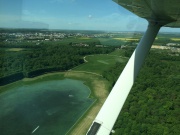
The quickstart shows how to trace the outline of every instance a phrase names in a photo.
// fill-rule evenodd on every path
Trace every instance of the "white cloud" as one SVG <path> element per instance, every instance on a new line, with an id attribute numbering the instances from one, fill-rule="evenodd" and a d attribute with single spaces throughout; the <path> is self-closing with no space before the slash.
<path id="1" fill-rule="evenodd" d="M 30 11 L 27 10 L 23 10 L 22 13 L 24 15 L 29 15 L 27 16 L 32 15 Z"/>
<path id="2" fill-rule="evenodd" d="M 147 23 L 143 20 L 136 16 L 132 15 L 125 15 L 117 13 L 113 13 L 108 15 L 100 17 L 96 18 L 98 17 L 93 17 L 89 23 L 89 21 L 85 21 L 83 22 L 87 24 L 85 25 L 89 25 L 89 27 L 93 28 L 109 30 L 115 30 L 132 31 L 141 30 L 145 30 L 147 26 Z M 90 15 L 89 17 L 91 17 Z"/>
<path id="3" fill-rule="evenodd" d="M 41 23 L 47 24 L 50 29 L 54 28 L 57 29 L 81 29 L 100 30 L 109 30 L 128 31 L 134 31 L 141 30 L 145 31 L 145 30 L 147 27 L 147 23 L 144 24 L 145 21 L 141 19 L 136 16 L 130 15 L 124 15 L 117 13 L 110 14 L 105 16 L 97 17 L 94 15 L 90 14 L 86 16 L 62 17 L 57 17 L 47 16 L 46 12 L 44 11 L 33 11 L 23 10 L 21 19 L 20 20 L 18 16 L 0 16 L 0 18 L 4 18 L 0 20 L 2 26 L 3 22 L 2 24 L 3 21 L 5 25 L 5 20 L 10 22 L 19 21 L 17 20 L 24 22 L 24 23 L 18 23 L 23 25 L 26 22 L 26 24 L 30 24 L 30 22 L 33 22 L 33 27 L 38 26 L 40 26 Z"/>
<path id="4" fill-rule="evenodd" d="M 92 15 L 88 15 L 88 18 L 91 19 L 92 19 Z"/>
<path id="5" fill-rule="evenodd" d="M 25 20 L 21 20 L 19 16 L 11 15 L 0 15 L 0 18 L 3 18 L 1 19 L 0 20 L 0 27 L 15 28 L 49 28 L 49 24 L 46 23 L 46 22 L 31 20 L 33 19 L 28 19 L 28 18 Z"/>
<path id="6" fill-rule="evenodd" d="M 20 16 L 14 15 L 0 15 L 0 19 L 1 17 L 0 22 L 7 22 L 14 21 L 18 21 L 22 18 Z"/>

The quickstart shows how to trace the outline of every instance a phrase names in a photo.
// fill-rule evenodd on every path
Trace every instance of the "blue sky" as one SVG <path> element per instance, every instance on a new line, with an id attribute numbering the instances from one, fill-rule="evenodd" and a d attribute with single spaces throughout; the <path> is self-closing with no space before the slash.
<path id="1" fill-rule="evenodd" d="M 93 30 L 119 31 L 145 31 L 147 24 L 145 20 L 140 18 L 126 10 L 122 8 L 111 0 L 0 0 L 0 27 L 21 28 L 37 28 L 60 29 Z M 179 31 L 179 29 L 169 29 L 166 28 L 161 31 Z"/>

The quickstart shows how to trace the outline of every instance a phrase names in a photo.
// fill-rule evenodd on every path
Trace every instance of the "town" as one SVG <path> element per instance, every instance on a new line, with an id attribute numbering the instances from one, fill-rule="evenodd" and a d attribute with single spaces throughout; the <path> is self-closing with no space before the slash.
<path id="1" fill-rule="evenodd" d="M 73 108 L 77 106 L 83 107 L 80 103 L 90 103 L 94 102 L 93 108 L 99 108 L 108 95 L 127 62 L 142 36 L 142 32 L 113 32 L 91 31 L 69 31 L 61 30 L 57 31 L 47 30 L 11 30 L 5 29 L 0 31 L 0 90 L 1 96 L 6 95 L 5 92 L 9 92 L 10 96 L 16 92 L 18 99 L 8 100 L 11 98 L 1 98 L 11 105 L 15 103 L 22 105 L 24 99 L 31 102 L 24 102 L 28 104 L 23 106 L 23 110 L 28 110 L 41 113 L 34 113 L 35 117 L 31 119 L 34 121 L 39 117 L 44 116 L 51 120 L 55 115 L 61 122 L 64 117 L 61 113 L 72 112 Z M 159 33 L 139 74 L 131 93 L 130 93 L 123 110 L 115 125 L 115 130 L 125 132 L 126 129 L 119 129 L 120 125 L 127 126 L 123 123 L 132 123 L 127 128 L 133 127 L 133 131 L 140 128 L 143 120 L 148 123 L 154 123 L 141 126 L 149 131 L 153 130 L 154 135 L 157 129 L 154 124 L 159 125 L 160 120 L 162 125 L 167 126 L 170 131 L 174 129 L 170 122 L 179 123 L 177 119 L 179 110 L 177 99 L 179 87 L 179 51 L 180 47 L 179 42 L 179 33 Z M 74 101 L 78 94 L 80 87 L 76 92 L 72 93 L 79 84 L 86 84 L 91 91 L 90 97 L 83 101 Z M 7 113 L 7 117 L 2 117 L 8 129 L 13 132 L 17 129 L 13 124 L 18 125 L 8 118 L 15 116 L 20 120 L 22 120 L 19 124 L 23 126 L 23 119 L 21 119 L 21 115 L 16 115 L 16 109 L 11 112 Z M 43 127 L 43 124 L 37 124 L 32 128 L 27 126 L 25 129 L 18 129 L 24 132 L 31 130 L 32 133 L 40 131 Z M 67 92 L 62 96 L 58 96 L 59 84 L 67 80 L 67 85 L 62 87 L 62 91 Z M 62 106 L 56 103 L 67 101 L 70 105 L 70 110 L 62 111 L 62 108 L 67 105 Z M 36 104 L 36 100 L 31 100 L 31 95 L 37 95 L 39 103 L 32 109 L 32 105 Z M 2 110 L 9 111 L 7 106 L 2 105 Z M 53 123 L 47 123 L 49 132 Z M 67 115 L 70 120 L 74 119 L 74 115 Z M 72 125 L 66 126 L 65 134 Z M 73 81 L 77 82 L 80 80 L 83 82 L 76 85 Z M 91 109 L 85 116 L 91 116 Z M 18 93 L 19 90 L 26 93 L 23 95 Z M 165 106 L 169 114 L 165 116 Z M 40 84 L 43 86 L 36 90 L 35 86 L 39 88 Z M 78 115 L 73 123 L 79 119 Z M 48 98 L 52 93 L 52 99 Z M 128 116 L 130 119 L 123 119 Z M 50 101 L 54 101 L 53 106 Z M 69 132 L 74 132 L 75 128 Z M 41 110 L 42 106 L 46 108 Z M 53 125 L 56 126 L 59 121 Z M 38 93 L 44 94 L 39 96 Z M 23 100 L 18 100 L 22 97 Z M 44 100 L 46 98 L 49 100 Z M 6 133 L 2 135 L 7 135 Z"/>
<path id="2" fill-rule="evenodd" d="M 61 30 L 43 30 L 33 29 L 35 30 L 29 29 L 12 30 L 10 29 L 0 29 L 0 44 L 1 46 L 10 45 L 16 45 L 23 44 L 34 45 L 49 44 L 55 43 L 58 44 L 67 44 L 67 43 L 73 46 L 82 46 L 87 47 L 89 46 L 89 42 L 94 42 L 96 46 L 96 47 L 113 46 L 121 46 L 121 48 L 128 46 L 136 46 L 141 38 L 143 33 L 141 32 L 115 32 L 93 31 L 79 31 L 73 30 L 75 31 Z M 161 49 L 170 49 L 176 52 L 176 51 L 180 52 L 180 45 L 179 40 L 180 42 L 179 33 L 160 33 L 156 39 L 152 47 L 152 48 Z"/>

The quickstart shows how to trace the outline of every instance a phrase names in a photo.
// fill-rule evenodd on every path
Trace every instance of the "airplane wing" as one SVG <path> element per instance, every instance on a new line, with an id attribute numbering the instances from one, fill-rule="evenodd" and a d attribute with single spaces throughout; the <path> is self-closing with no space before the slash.
<path id="1" fill-rule="evenodd" d="M 112 0 L 115 2 L 126 9 L 140 17 L 144 18 L 149 21 L 157 21 L 163 23 L 161 24 L 165 24 L 164 27 L 180 27 L 180 0 Z M 169 22 L 168 24 L 166 23 Z"/>
<path id="2" fill-rule="evenodd" d="M 109 135 L 112 131 L 113 126 L 119 114 L 135 80 L 136 76 L 137 76 L 146 56 L 148 53 L 157 34 L 162 26 L 169 27 L 180 27 L 180 0 L 112 0 L 115 2 L 121 6 L 122 6 L 128 10 L 141 17 L 146 19 L 149 23 L 146 32 L 139 43 L 128 62 L 118 79 L 105 102 L 99 112 L 92 124 L 86 135 Z"/>

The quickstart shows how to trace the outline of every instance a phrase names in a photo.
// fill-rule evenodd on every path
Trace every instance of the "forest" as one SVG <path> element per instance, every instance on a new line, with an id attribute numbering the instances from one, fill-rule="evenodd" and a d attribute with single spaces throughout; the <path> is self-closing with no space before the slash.
<path id="1" fill-rule="evenodd" d="M 132 89 L 114 126 L 115 134 L 112 135 L 180 135 L 180 114 L 179 116 L 180 108 L 180 70 L 180 57 L 168 51 L 158 50 L 151 50 L 136 80 Z M 72 46 L 75 39 L 71 38 L 62 42 L 43 42 L 38 45 L 26 42 L 26 45 L 24 42 L 15 44 L 6 44 L 0 41 L 0 86 L 28 77 L 31 78 L 46 73 L 58 71 L 66 71 L 85 62 L 82 57 L 92 54 L 106 54 L 115 50 L 115 47 L 111 46 L 107 47 L 96 47 L 95 44 L 101 44 L 95 39 L 88 41 L 89 47 L 77 46 Z M 125 63 L 116 63 L 116 65 L 103 72 L 103 77 L 108 80 L 112 87 L 113 87 L 117 79 L 125 66 Z M 121 56 L 130 57 L 135 47 L 125 47 Z M 166 38 L 160 39 L 164 41 Z M 82 41 L 81 39 L 78 43 Z"/>
<path id="2" fill-rule="evenodd" d="M 180 70 L 180 57 L 171 55 L 164 51 L 151 50 L 149 55 L 145 61 L 145 62 L 126 101 L 114 126 L 113 130 L 115 130 L 115 135 L 176 135 L 180 134 L 180 114 L 179 116 L 180 108 L 180 74 L 179 76 Z M 118 63 L 110 69 L 104 72 L 103 75 L 106 79 L 110 81 L 113 86 L 122 70 L 125 65 L 120 63 Z"/>
<path id="3" fill-rule="evenodd" d="M 0 50 L 0 85 L 5 85 L 5 84 L 19 80 L 25 77 L 34 77 L 45 73 L 57 71 L 65 71 L 70 69 L 80 64 L 84 63 L 83 57 L 86 55 L 93 54 L 102 54 L 112 52 L 114 49 L 114 47 L 96 47 L 92 45 L 88 47 L 74 47 L 70 45 L 48 45 L 44 44 L 40 46 L 33 46 L 26 48 L 20 48 L 23 50 L 17 51 L 8 51 L 8 48 L 4 48 Z"/>

